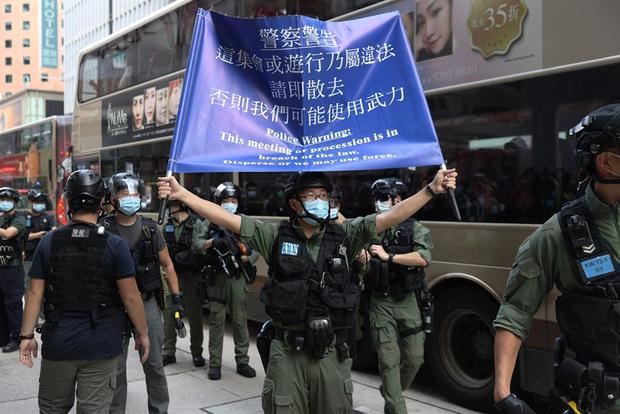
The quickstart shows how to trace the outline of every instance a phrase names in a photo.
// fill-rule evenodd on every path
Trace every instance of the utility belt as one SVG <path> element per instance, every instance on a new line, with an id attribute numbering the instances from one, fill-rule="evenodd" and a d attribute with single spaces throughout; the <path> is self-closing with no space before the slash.
<path id="1" fill-rule="evenodd" d="M 350 357 L 349 348 L 346 342 L 347 336 L 347 329 L 337 329 L 334 333 L 329 345 L 321 344 L 315 344 L 310 340 L 311 332 L 294 331 L 277 327 L 274 327 L 274 333 L 273 338 L 283 342 L 296 351 L 304 351 L 311 357 L 315 359 L 321 359 L 328 355 L 330 348 L 335 348 L 338 355 L 338 359 L 342 362 Z"/>

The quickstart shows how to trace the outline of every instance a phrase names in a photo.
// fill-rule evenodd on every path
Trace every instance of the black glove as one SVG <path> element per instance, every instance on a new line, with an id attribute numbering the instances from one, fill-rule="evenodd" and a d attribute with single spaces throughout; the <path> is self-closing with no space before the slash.
<path id="1" fill-rule="evenodd" d="M 518 398 L 514 394 L 510 394 L 505 398 L 495 404 L 496 410 L 501 414 L 536 414 L 526 403 Z"/>
<path id="2" fill-rule="evenodd" d="M 307 323 L 307 332 L 306 336 L 307 346 L 313 356 L 318 359 L 323 358 L 326 354 L 327 349 L 331 344 L 334 335 L 331 323 L 328 317 L 314 317 L 316 318 L 309 319 Z"/>
<path id="3" fill-rule="evenodd" d="M 171 294 L 172 302 L 171 310 L 172 310 L 173 317 L 176 317 L 176 312 L 179 312 L 179 318 L 183 318 L 185 315 L 185 311 L 183 303 L 183 298 L 182 293 L 177 293 L 179 294 Z"/>

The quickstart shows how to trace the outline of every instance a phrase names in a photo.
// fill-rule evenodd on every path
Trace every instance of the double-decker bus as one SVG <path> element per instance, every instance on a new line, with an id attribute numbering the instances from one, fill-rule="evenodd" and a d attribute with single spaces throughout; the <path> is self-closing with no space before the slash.
<path id="1" fill-rule="evenodd" d="M 476 74 L 472 66 L 450 71 L 436 71 L 426 79 L 423 75 L 428 103 L 446 160 L 459 171 L 459 184 L 456 195 L 464 221 L 456 222 L 446 199 L 438 198 L 416 215 L 431 229 L 434 243 L 433 261 L 427 272 L 428 285 L 436 300 L 433 332 L 427 339 L 427 365 L 445 395 L 470 408 L 486 409 L 492 404 L 493 374 L 493 320 L 497 312 L 518 245 L 565 202 L 576 197 L 577 180 L 572 157 L 573 139 L 567 131 L 592 109 L 620 98 L 620 86 L 615 78 L 620 68 L 620 56 L 600 58 L 593 52 L 584 55 L 583 61 L 562 64 L 562 57 L 573 57 L 572 49 L 552 56 L 556 63 L 539 62 L 539 69 L 519 69 L 473 81 L 458 81 L 455 77 Z M 178 1 L 81 52 L 73 131 L 75 165 L 96 168 L 104 177 L 120 171 L 134 172 L 148 184 L 142 210 L 148 214 L 157 212 L 156 178 L 165 174 L 194 18 L 201 1 Z M 558 292 L 553 292 L 536 312 L 528 339 L 520 354 L 515 387 L 546 396 L 552 385 L 552 345 L 559 332 L 555 318 L 554 300 Z M 243 212 L 277 221 L 287 214 L 283 201 L 283 184 L 288 174 L 268 173 L 180 174 L 181 184 L 201 194 L 225 180 L 237 183 L 244 190 Z M 328 173 L 344 196 L 343 215 L 352 217 L 372 212 L 370 185 L 378 178 L 393 176 L 401 178 L 413 193 L 434 176 L 434 167 Z M 389 10 L 399 10 L 420 64 L 418 36 L 425 21 L 416 16 L 416 1 L 388 0 L 339 16 L 335 20 L 350 19 Z M 545 43 L 566 37 L 570 29 L 562 17 L 550 12 L 554 4 L 530 0 L 517 2 L 531 6 L 526 24 L 554 27 L 545 33 Z M 301 2 L 262 2 L 260 12 L 244 10 L 244 2 L 222 1 L 205 5 L 230 15 L 249 17 L 265 14 L 308 12 L 297 8 Z M 257 299 L 267 274 L 265 263 L 260 261 L 258 282 L 250 287 L 249 314 L 255 321 L 266 317 Z M 360 332 L 357 367 L 373 364 L 369 332 Z M 501 3 L 493 11 L 493 25 L 502 25 L 519 14 Z M 593 28 L 598 22 L 588 13 L 579 13 L 579 1 L 569 0 L 562 4 L 562 10 L 576 18 L 587 18 Z M 456 53 L 466 45 L 467 38 L 455 38 L 450 52 Z M 511 63 L 501 54 L 487 58 L 489 62 Z M 432 60 L 425 56 L 429 65 L 440 65 L 444 55 Z M 519 45 L 527 42 L 526 33 L 512 39 Z M 484 27 L 486 20 L 472 20 L 474 28 Z M 582 33 L 583 39 L 572 39 L 573 44 L 583 44 L 589 35 Z M 461 1 L 429 2 L 456 6 Z M 513 59 L 517 62 L 533 58 L 534 54 Z M 552 20 L 542 24 L 542 15 Z M 604 30 L 616 30 L 612 24 Z"/>
<path id="2" fill-rule="evenodd" d="M 48 194 L 50 202 L 47 207 L 48 211 L 53 212 L 57 224 L 66 224 L 66 220 L 63 193 L 65 179 L 72 170 L 72 159 L 71 130 L 72 120 L 71 116 L 53 116 L 28 124 L 0 132 L 0 187 L 9 186 L 19 191 L 22 196 L 18 205 L 17 209 L 28 209 L 28 191 L 34 189 L 39 190 Z"/>

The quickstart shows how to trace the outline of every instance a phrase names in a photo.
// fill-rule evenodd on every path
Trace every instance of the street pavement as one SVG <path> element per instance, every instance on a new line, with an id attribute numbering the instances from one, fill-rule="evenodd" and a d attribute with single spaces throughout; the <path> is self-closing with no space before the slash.
<path id="1" fill-rule="evenodd" d="M 237 374 L 234 358 L 234 347 L 231 333 L 227 332 L 225 339 L 222 372 L 222 378 L 219 382 L 207 380 L 207 368 L 195 368 L 192 363 L 189 348 L 189 334 L 177 343 L 176 363 L 166 367 L 170 396 L 169 413 L 226 414 L 262 414 L 260 398 L 264 375 L 253 337 L 250 348 L 250 363 L 257 371 L 257 377 L 253 379 L 244 378 Z M 22 414 L 38 412 L 37 400 L 38 378 L 40 367 L 40 359 L 36 360 L 33 368 L 29 369 L 18 362 L 18 352 L 8 354 L 0 353 L 0 413 L 17 413 Z M 450 403 L 442 395 L 437 395 L 429 378 L 421 378 L 416 381 L 411 389 L 404 393 L 409 413 L 476 413 Z M 354 406 L 361 412 L 372 414 L 381 414 L 383 410 L 383 401 L 379 391 L 380 380 L 377 374 L 361 373 L 353 371 L 354 391 Z M 128 398 L 127 413 L 147 413 L 147 398 L 143 371 L 139 363 L 137 354 L 131 343 L 128 361 Z M 205 328 L 205 348 L 207 343 L 208 332 Z M 206 349 L 204 355 L 208 356 Z"/>

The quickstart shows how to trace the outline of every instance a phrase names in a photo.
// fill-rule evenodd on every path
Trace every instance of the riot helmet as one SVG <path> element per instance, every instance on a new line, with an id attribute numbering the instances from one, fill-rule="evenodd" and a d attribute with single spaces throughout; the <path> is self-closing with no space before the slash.
<path id="1" fill-rule="evenodd" d="M 47 194 L 36 189 L 31 189 L 28 194 L 28 198 L 31 202 L 32 206 L 32 210 L 36 213 L 40 213 L 46 210 L 47 206 L 49 200 Z"/>
<path id="2" fill-rule="evenodd" d="M 242 195 L 240 187 L 231 182 L 224 182 L 218 185 L 213 193 L 213 202 L 219 204 L 228 211 L 233 214 L 235 214 L 239 208 L 242 199 Z M 231 202 L 225 202 L 223 201 L 229 198 L 233 198 L 236 199 L 237 203 Z"/>
<path id="3" fill-rule="evenodd" d="M 14 209 L 15 205 L 20 199 L 19 193 L 14 189 L 10 187 L 2 187 L 0 190 L 0 212 L 9 212 Z"/>
<path id="4" fill-rule="evenodd" d="M 126 173 L 118 173 L 112 176 L 110 180 L 110 198 L 115 209 L 122 214 L 128 216 L 134 216 L 141 207 L 141 197 L 145 192 L 143 180 L 136 178 L 132 174 L 124 172 Z"/>
<path id="5" fill-rule="evenodd" d="M 371 194 L 375 202 L 375 208 L 377 212 L 382 213 L 388 211 L 395 203 L 396 196 L 402 200 L 407 197 L 407 187 L 400 179 L 392 177 L 390 178 L 384 178 L 376 180 L 371 187 Z"/>
<path id="6" fill-rule="evenodd" d="M 291 218 L 301 218 L 305 221 L 314 226 L 325 224 L 330 218 L 329 211 L 329 193 L 333 190 L 333 186 L 325 173 L 321 172 L 301 172 L 292 174 L 287 181 L 284 188 L 285 204 L 291 215 Z M 328 195 L 327 199 L 316 198 L 313 200 L 301 200 L 300 193 L 305 190 L 313 188 L 317 189 L 320 188 L 327 190 Z M 290 207 L 289 201 L 294 199 L 299 201 L 304 211 L 301 216 Z"/>
<path id="7" fill-rule="evenodd" d="M 338 188 L 334 186 L 329 194 L 330 219 L 334 220 L 338 218 L 338 214 L 342 203 L 342 192 Z"/>
<path id="8" fill-rule="evenodd" d="M 82 210 L 86 210 L 90 212 L 98 212 L 101 201 L 105 194 L 105 189 L 103 181 L 94 171 L 86 169 L 74 171 L 68 178 L 65 187 L 65 196 L 69 207 L 68 211 L 70 218 L 72 213 Z"/>
<path id="9" fill-rule="evenodd" d="M 603 179 L 596 176 L 595 165 L 595 161 L 596 155 L 614 148 L 620 148 L 620 104 L 610 104 L 597 109 L 586 116 L 574 127 L 570 129 L 570 134 L 575 136 L 576 140 L 574 150 L 575 161 L 579 171 L 578 177 L 580 184 L 592 178 L 599 182 L 607 184 L 620 184 L 620 178 L 610 179 Z"/>

